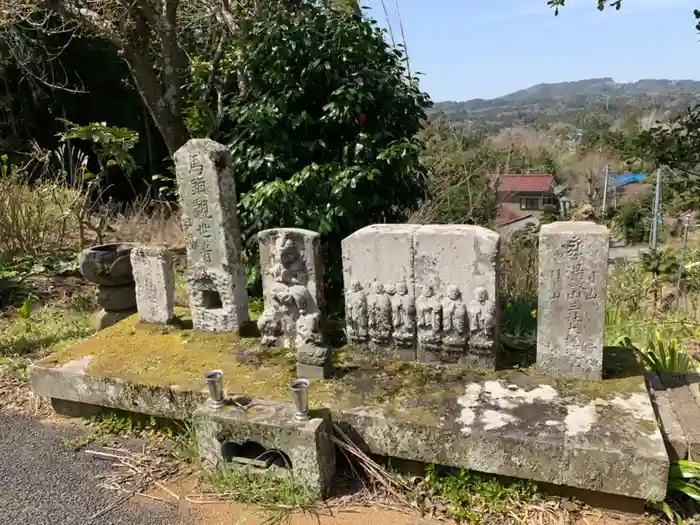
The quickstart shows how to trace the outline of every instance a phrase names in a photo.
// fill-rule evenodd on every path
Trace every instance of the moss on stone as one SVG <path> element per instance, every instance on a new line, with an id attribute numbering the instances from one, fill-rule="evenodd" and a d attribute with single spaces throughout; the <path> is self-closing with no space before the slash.
<path id="1" fill-rule="evenodd" d="M 195 332 L 184 327 L 191 325 L 186 309 L 178 309 L 177 313 L 182 322 L 179 328 L 139 324 L 137 316 L 133 316 L 68 348 L 60 349 L 41 362 L 39 366 L 54 367 L 92 355 L 86 373 L 101 377 L 115 377 L 146 386 L 178 386 L 185 391 L 200 391 L 205 388 L 203 373 L 211 369 L 223 369 L 227 393 L 277 401 L 290 401 L 288 384 L 295 374 L 295 350 L 261 348 L 258 338 L 242 337 L 235 334 Z M 514 369 L 486 372 L 462 369 L 454 366 L 438 367 L 409 362 L 378 360 L 349 347 L 334 350 L 334 378 L 313 381 L 309 390 L 310 408 L 326 407 L 340 411 L 367 406 L 382 411 L 393 419 L 430 424 L 451 423 L 458 417 L 459 407 L 458 400 L 469 383 L 490 380 L 502 380 L 526 389 L 548 384 L 555 388 L 562 397 L 607 398 L 642 391 L 645 385 L 639 376 L 600 381 L 576 381 L 539 375 L 535 369 Z"/>

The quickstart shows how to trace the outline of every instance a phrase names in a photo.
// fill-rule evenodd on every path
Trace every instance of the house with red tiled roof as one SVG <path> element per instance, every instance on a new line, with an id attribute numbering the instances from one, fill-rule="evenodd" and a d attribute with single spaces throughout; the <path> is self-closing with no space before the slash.
<path id="1" fill-rule="evenodd" d="M 507 226 L 511 229 L 519 224 L 534 222 L 538 223 L 546 204 L 554 205 L 559 210 L 559 196 L 563 188 L 557 185 L 555 177 L 550 174 L 502 174 L 492 177 L 491 182 L 492 188 L 496 191 L 499 211 L 494 224 L 499 228 Z"/>

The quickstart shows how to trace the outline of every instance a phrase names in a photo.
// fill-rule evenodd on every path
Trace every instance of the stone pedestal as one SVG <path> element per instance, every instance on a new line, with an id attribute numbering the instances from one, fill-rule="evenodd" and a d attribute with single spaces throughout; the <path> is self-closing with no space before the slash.
<path id="1" fill-rule="evenodd" d="M 539 278 L 537 354 L 537 368 L 552 375 L 591 380 L 602 380 L 606 295 L 609 251 L 609 232 L 607 227 L 590 222 L 554 222 L 541 227 L 539 239 Z"/>
<path id="2" fill-rule="evenodd" d="M 136 313 L 136 293 L 130 257 L 131 251 L 137 245 L 130 243 L 116 243 L 96 246 L 84 250 L 79 257 L 79 264 L 82 275 L 89 281 L 98 285 L 97 301 L 102 310 L 96 315 L 96 323 L 100 331 Z"/>
<path id="3" fill-rule="evenodd" d="M 281 476 L 291 474 L 296 482 L 304 484 L 321 499 L 327 495 L 335 472 L 335 455 L 332 440 L 332 424 L 329 412 L 320 412 L 307 421 L 298 422 L 294 419 L 295 409 L 292 405 L 264 402 L 255 402 L 245 409 L 232 406 L 215 409 L 205 404 L 194 412 L 194 425 L 202 463 L 205 468 L 218 468 L 226 461 L 237 467 L 247 469 L 251 474 Z"/>
<path id="4" fill-rule="evenodd" d="M 239 332 L 249 323 L 248 300 L 244 267 L 241 261 L 241 240 L 236 208 L 237 204 L 234 179 L 230 171 L 230 153 L 226 147 L 208 139 L 191 139 L 174 154 L 183 225 L 187 238 L 186 246 L 187 254 L 189 299 L 194 328 L 203 331 Z"/>
<path id="5" fill-rule="evenodd" d="M 172 255 L 165 247 L 157 246 L 139 246 L 131 251 L 131 260 L 135 282 L 136 300 L 140 322 L 159 324 L 169 324 L 174 318 L 174 305 L 175 285 Z"/>

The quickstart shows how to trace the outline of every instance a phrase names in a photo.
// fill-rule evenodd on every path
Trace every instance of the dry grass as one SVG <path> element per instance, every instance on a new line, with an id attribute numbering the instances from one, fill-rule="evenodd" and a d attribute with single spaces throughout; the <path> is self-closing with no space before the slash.
<path id="1" fill-rule="evenodd" d="M 27 253 L 32 254 L 45 253 L 66 248 L 67 235 L 75 226 L 67 210 L 76 197 L 75 192 L 54 182 L 42 182 L 30 184 L 28 177 L 20 172 L 0 175 L 0 253 L 6 257 L 19 253 Z"/>
<path id="2" fill-rule="evenodd" d="M 122 212 L 115 215 L 110 224 L 110 240 L 114 241 L 164 244 L 174 249 L 180 249 L 185 247 L 185 236 L 176 207 L 171 203 L 163 201 L 151 201 L 144 199 L 140 199 L 130 205 Z"/>
<path id="3" fill-rule="evenodd" d="M 75 207 L 83 198 L 77 191 L 63 184 L 51 181 L 30 182 L 28 174 L 18 171 L 0 176 L 0 254 L 7 258 L 16 254 L 33 255 L 80 249 L 81 242 Z M 179 218 L 179 213 L 174 205 L 168 202 L 140 199 L 120 211 L 113 203 L 105 206 L 90 205 L 89 216 L 83 220 L 100 225 L 97 232 L 85 229 L 83 242 L 87 244 L 100 242 L 123 241 L 163 244 L 175 249 L 182 249 L 185 245 L 185 237 Z"/>

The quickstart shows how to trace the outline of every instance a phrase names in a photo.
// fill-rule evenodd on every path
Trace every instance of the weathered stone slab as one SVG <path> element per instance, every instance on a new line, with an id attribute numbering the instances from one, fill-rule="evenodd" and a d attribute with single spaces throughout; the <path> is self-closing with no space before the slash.
<path id="1" fill-rule="evenodd" d="M 209 139 L 192 139 L 175 153 L 176 172 L 180 195 L 182 222 L 187 238 L 187 247 L 189 300 L 195 329 L 206 331 L 221 331 L 238 332 L 249 322 L 248 303 L 244 266 L 241 262 L 241 239 L 236 210 L 237 204 L 234 179 L 230 171 L 230 154 L 226 147 Z"/>
<path id="2" fill-rule="evenodd" d="M 595 491 L 621 495 L 644 494 L 649 501 L 662 501 L 666 495 L 666 478 L 668 474 L 669 460 L 648 393 L 644 391 L 626 395 L 618 395 L 606 400 L 594 399 L 584 402 L 578 401 L 567 405 L 565 441 L 566 461 L 563 484 Z"/>
<path id="3" fill-rule="evenodd" d="M 153 246 L 139 246 L 131 251 L 131 261 L 135 282 L 136 300 L 139 318 L 141 322 L 160 324 L 166 324 L 172 321 L 174 317 L 174 306 L 175 284 L 172 255 L 165 247 Z"/>
<path id="4" fill-rule="evenodd" d="M 206 399 L 207 395 L 204 387 L 198 391 L 182 389 L 176 385 L 167 386 L 139 384 L 122 378 L 105 376 L 87 373 L 87 368 L 93 358 L 89 354 L 79 359 L 57 366 L 29 365 L 28 374 L 33 392 L 41 397 L 165 417 L 177 419 L 186 419 L 192 414 L 196 407 Z"/>
<path id="5" fill-rule="evenodd" d="M 592 223 L 567 221 L 554 223 L 542 226 L 539 238 L 539 289 L 538 308 L 537 365 L 539 369 L 553 375 L 592 380 L 598 380 L 602 378 L 606 291 L 608 270 L 609 232 L 605 226 Z"/>
<path id="6" fill-rule="evenodd" d="M 311 409 L 329 408 L 333 419 L 367 452 L 523 478 L 642 499 L 661 499 L 665 496 L 669 462 L 642 376 L 596 381 L 569 380 L 542 375 L 533 370 L 488 372 L 467 370 L 457 366 L 434 367 L 420 364 L 352 356 L 352 365 L 342 377 L 312 382 L 308 392 Z M 256 339 L 233 339 L 234 335 L 169 331 L 166 335 L 154 327 L 127 320 L 86 340 L 37 362 L 27 370 L 36 395 L 170 417 L 186 418 L 204 398 L 202 372 L 217 367 L 224 371 L 228 395 L 251 397 L 253 405 L 270 401 L 289 403 L 288 381 L 297 356 L 280 352 L 266 356 L 262 368 Z M 115 358 L 113 350 L 115 337 L 120 339 L 122 355 Z"/>
<path id="7" fill-rule="evenodd" d="M 288 404 L 266 402 L 253 404 L 245 409 L 229 405 L 219 409 L 212 408 L 205 403 L 194 412 L 194 425 L 201 458 L 205 467 L 216 468 L 226 461 L 231 461 L 248 468 L 251 473 L 282 476 L 287 469 L 297 482 L 303 483 L 318 496 L 324 497 L 328 494 L 335 470 L 335 455 L 332 440 L 332 422 L 328 411 L 315 413 L 313 418 L 303 422 L 294 421 L 295 408 Z M 253 443 L 268 450 L 256 454 L 253 463 L 246 457 L 244 447 Z"/>
<path id="8" fill-rule="evenodd" d="M 418 229 L 417 225 L 377 224 L 360 229 L 342 241 L 343 276 L 345 291 L 347 331 L 349 341 L 373 349 L 380 355 L 390 355 L 409 360 L 415 360 L 415 306 L 413 234 Z"/>
<path id="9" fill-rule="evenodd" d="M 681 459 L 686 459 L 688 451 L 688 446 L 683 429 L 674 410 L 672 401 L 658 374 L 649 371 L 645 376 L 651 401 L 655 411 L 662 435 L 666 444 L 667 451 L 671 460 L 674 461 Z"/>
<path id="10" fill-rule="evenodd" d="M 663 385 L 665 393 L 682 429 L 687 452 L 687 457 L 697 461 L 700 456 L 700 409 L 692 392 L 691 388 L 697 385 L 698 377 L 697 373 L 661 374 L 660 379 Z"/>
<path id="11" fill-rule="evenodd" d="M 418 360 L 425 362 L 459 363 L 465 365 L 494 370 L 496 365 L 498 351 L 499 319 L 499 293 L 498 278 L 500 235 L 494 231 L 478 226 L 462 225 L 426 225 L 417 229 L 414 234 L 416 305 L 418 324 Z"/>

